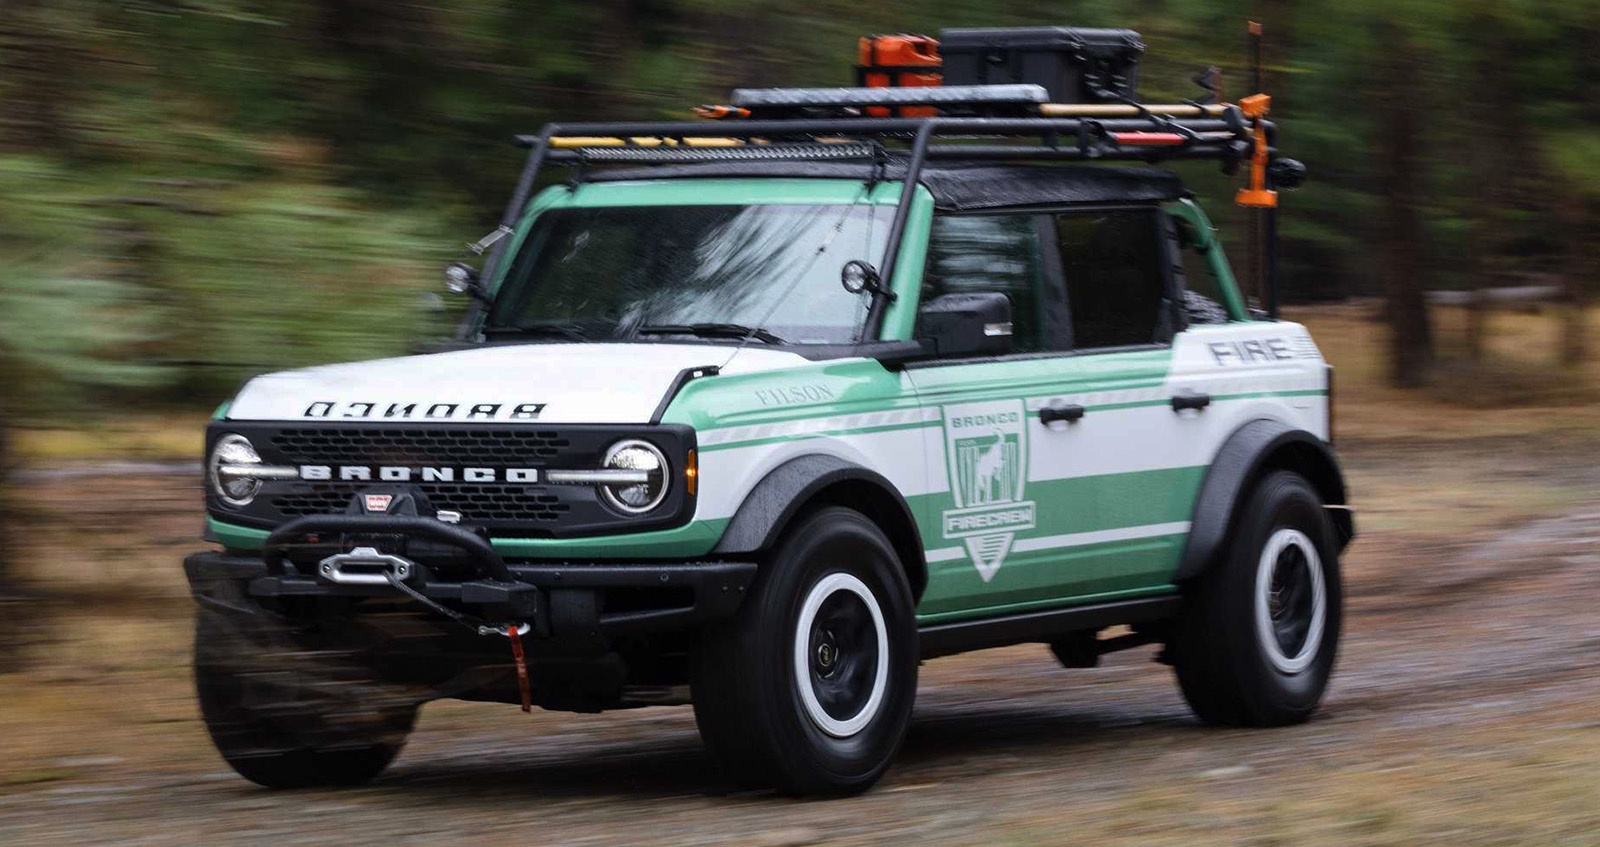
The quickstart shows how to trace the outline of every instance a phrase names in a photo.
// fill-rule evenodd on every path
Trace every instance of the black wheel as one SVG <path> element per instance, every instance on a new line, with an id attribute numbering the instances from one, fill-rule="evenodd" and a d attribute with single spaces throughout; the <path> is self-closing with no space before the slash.
<path id="1" fill-rule="evenodd" d="M 831 506 L 811 514 L 792 527 L 763 568 L 735 618 L 704 633 L 693 665 L 692 696 L 700 733 L 714 757 L 739 783 L 771 785 L 798 795 L 842 795 L 866 790 L 882 776 L 905 735 L 915 696 L 918 661 L 913 602 L 907 579 L 893 548 L 880 529 L 859 512 Z"/>
<path id="2" fill-rule="evenodd" d="M 1315 489 L 1300 475 L 1278 470 L 1262 478 L 1246 501 L 1229 546 L 1215 566 L 1192 585 L 1169 647 L 1179 684 L 1195 715 L 1208 723 L 1238 726 L 1277 726 L 1303 722 L 1314 712 L 1323 695 L 1335 660 L 1342 618 L 1342 589 L 1333 531 Z"/>
<path id="3" fill-rule="evenodd" d="M 239 775 L 260 785 L 275 789 L 360 785 L 372 780 L 396 758 L 416 721 L 417 704 L 391 690 L 363 681 L 363 671 L 329 665 L 328 660 L 291 647 L 287 634 L 266 621 L 202 608 L 196 619 L 194 671 L 200 711 L 209 734 L 220 754 Z"/>

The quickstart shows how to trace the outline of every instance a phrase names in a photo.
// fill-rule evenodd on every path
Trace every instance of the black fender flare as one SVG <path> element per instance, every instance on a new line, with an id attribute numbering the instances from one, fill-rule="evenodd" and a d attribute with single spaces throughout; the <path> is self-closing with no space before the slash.
<path id="1" fill-rule="evenodd" d="M 912 510 L 893 483 L 875 471 L 834 456 L 813 454 L 795 457 L 774 468 L 753 487 L 734 514 L 712 552 L 716 555 L 754 554 L 769 551 L 795 517 L 811 504 L 826 503 L 858 509 L 877 522 L 889 537 L 905 567 L 914 597 L 920 598 L 928 580 L 922 541 Z"/>
<path id="2" fill-rule="evenodd" d="M 1309 480 L 1327 506 L 1345 507 L 1347 500 L 1344 478 L 1331 446 L 1313 434 L 1273 419 L 1257 419 L 1240 426 L 1223 444 L 1207 470 L 1198 493 L 1187 539 L 1173 582 L 1183 582 L 1205 573 L 1225 548 L 1227 537 L 1255 480 L 1265 471 L 1280 469 L 1295 471 Z M 1354 521 L 1347 507 L 1327 510 L 1340 550 L 1354 537 Z"/>

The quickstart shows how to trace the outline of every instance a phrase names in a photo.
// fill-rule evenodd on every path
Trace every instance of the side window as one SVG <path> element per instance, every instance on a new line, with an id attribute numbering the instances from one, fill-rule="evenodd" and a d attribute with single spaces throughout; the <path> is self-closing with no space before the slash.
<path id="1" fill-rule="evenodd" d="M 1043 321 L 1045 309 L 1044 276 L 1040 246 L 1040 216 L 1032 214 L 1003 214 L 995 215 L 938 215 L 933 221 L 921 295 L 922 304 L 944 294 L 998 292 L 1006 294 L 1011 301 L 1013 322 L 1013 351 L 1019 353 L 1036 352 L 1047 349 Z"/>
<path id="2" fill-rule="evenodd" d="M 1189 225 L 1181 219 L 1173 218 L 1170 222 L 1176 240 L 1182 277 L 1180 287 L 1181 301 L 1187 325 L 1221 324 L 1231 320 L 1218 282 L 1211 270 L 1207 256 L 1197 250 L 1195 236 L 1189 232 Z"/>
<path id="3" fill-rule="evenodd" d="M 1174 331 L 1167 279 L 1171 258 L 1162 215 L 1155 209 L 1120 209 L 1073 212 L 1056 215 L 1056 226 L 1075 349 L 1088 349 L 1170 342 Z"/>

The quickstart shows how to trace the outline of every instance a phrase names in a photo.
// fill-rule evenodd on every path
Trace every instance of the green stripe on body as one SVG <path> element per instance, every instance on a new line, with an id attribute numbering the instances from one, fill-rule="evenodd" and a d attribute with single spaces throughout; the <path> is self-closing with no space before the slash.
<path id="1" fill-rule="evenodd" d="M 706 453 L 735 448 L 743 448 L 817 438 L 867 434 L 903 430 L 913 430 L 942 427 L 942 421 L 935 420 L 897 424 L 825 430 L 776 436 L 704 446 L 699 448 L 702 453 Z"/>
<path id="2" fill-rule="evenodd" d="M 916 618 L 919 625 L 926 625 L 992 617 L 997 617 L 1071 605 L 1082 605 L 1126 599 L 1134 599 L 1175 593 L 1177 589 L 1173 584 L 1148 587 L 1109 591 L 1072 597 L 1068 599 L 1051 598 L 986 606 L 956 611 L 937 613 L 924 613 L 919 610 L 927 607 L 926 602 L 920 606 Z"/>
<path id="3" fill-rule="evenodd" d="M 943 421 L 936 419 L 895 424 L 861 427 L 852 427 L 770 436 L 703 446 L 699 449 L 702 453 L 825 437 L 835 437 L 891 431 L 943 427 Z M 1246 392 L 1213 396 L 1212 402 L 1273 397 L 1326 396 L 1326 389 L 1307 389 L 1302 390 Z M 1170 405 L 1170 397 L 1121 403 L 1110 403 L 1085 406 L 1086 411 L 1105 411 Z M 764 424 L 835 417 L 840 415 L 818 414 L 786 418 L 776 421 L 763 421 Z M 989 399 L 1013 399 L 1015 394 L 997 394 L 993 397 L 979 397 L 972 402 L 982 402 Z M 758 424 L 741 424 L 740 428 Z M 1123 387 L 1153 387 L 1148 385 Z M 1067 394 L 1089 393 L 1076 391 Z"/>
<path id="4" fill-rule="evenodd" d="M 992 391 L 977 391 L 963 385 L 922 389 L 921 401 L 927 405 L 961 404 L 1033 398 L 1056 398 L 1115 391 L 1148 389 L 1162 387 L 1166 381 L 1165 377 L 1145 380 L 1110 380 L 1091 382 L 1076 382 L 1041 380 L 1034 384 L 997 388 Z M 1052 382 L 1062 388 L 1058 391 L 1050 391 Z M 1087 406 L 1088 410 L 1105 406 Z M 1150 402 L 1167 402 L 1163 400 Z"/>
<path id="5" fill-rule="evenodd" d="M 502 555 L 510 558 L 555 559 L 581 557 L 601 559 L 637 558 L 690 558 L 707 555 L 726 529 L 727 519 L 696 520 L 675 529 L 636 533 L 563 539 L 497 538 L 490 541 Z M 270 531 L 233 525 L 208 516 L 207 524 L 214 536 L 228 549 L 240 551 L 259 551 L 264 545 Z"/>
<path id="6" fill-rule="evenodd" d="M 1169 583 L 1187 533 L 1074 545 L 1024 552 L 1010 551 L 987 583 L 966 554 L 964 539 L 946 539 L 943 534 L 943 513 L 956 507 L 950 491 L 913 497 L 925 549 L 963 548 L 961 558 L 929 563 L 929 586 L 918 609 L 929 621 L 992 613 L 996 610 L 1048 605 L 1089 596 L 1148 589 Z M 1187 467 L 1028 482 L 1022 500 L 1035 503 L 1035 528 L 1014 533 L 1013 542 L 1090 532 L 1188 522 L 1206 466 Z"/>

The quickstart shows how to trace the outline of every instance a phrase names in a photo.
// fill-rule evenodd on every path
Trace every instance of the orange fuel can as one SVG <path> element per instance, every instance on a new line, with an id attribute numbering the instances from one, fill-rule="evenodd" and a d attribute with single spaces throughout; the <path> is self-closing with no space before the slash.
<path id="1" fill-rule="evenodd" d="M 922 34 L 867 35 L 858 40 L 857 82 L 861 87 L 919 87 L 938 86 L 942 84 L 942 64 L 936 39 Z M 884 107 L 868 107 L 865 112 L 871 117 L 889 117 L 893 111 L 899 117 L 929 117 L 937 114 L 937 109 L 925 106 L 892 108 Z"/>

